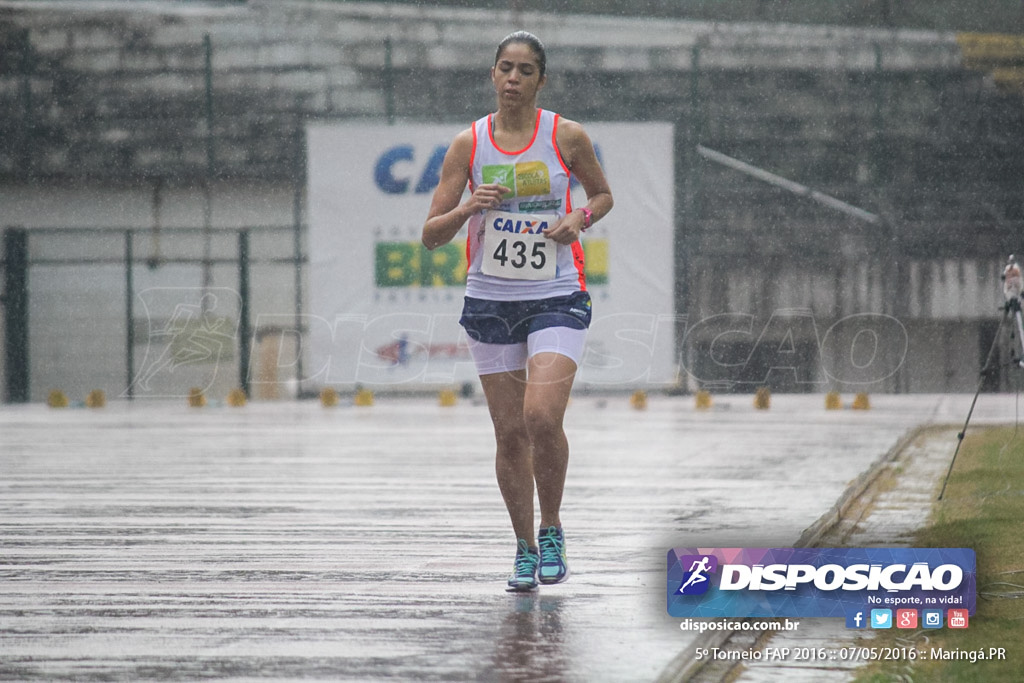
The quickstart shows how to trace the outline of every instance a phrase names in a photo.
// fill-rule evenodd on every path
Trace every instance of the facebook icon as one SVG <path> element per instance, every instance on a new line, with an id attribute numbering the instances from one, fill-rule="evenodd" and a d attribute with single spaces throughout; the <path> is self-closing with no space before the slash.
<path id="1" fill-rule="evenodd" d="M 864 609 L 847 612 L 846 616 L 846 627 L 856 629 L 865 629 L 867 626 L 867 620 Z"/>

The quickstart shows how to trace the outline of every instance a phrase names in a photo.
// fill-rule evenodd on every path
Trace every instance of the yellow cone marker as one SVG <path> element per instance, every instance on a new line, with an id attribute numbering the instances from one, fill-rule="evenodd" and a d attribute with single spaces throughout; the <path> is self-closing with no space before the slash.
<path id="1" fill-rule="evenodd" d="M 190 407 L 199 408 L 206 406 L 207 402 L 203 390 L 197 387 L 194 387 L 190 389 L 188 397 L 188 404 Z"/>
<path id="2" fill-rule="evenodd" d="M 240 388 L 235 388 L 228 393 L 227 400 L 228 405 L 232 407 L 243 407 L 247 404 L 248 398 L 245 392 Z"/>
<path id="3" fill-rule="evenodd" d="M 633 393 L 630 399 L 630 403 L 633 408 L 637 410 L 646 410 L 648 402 L 646 392 L 642 390 L 638 390 Z"/>
<path id="4" fill-rule="evenodd" d="M 826 394 L 825 401 L 825 410 L 842 410 L 842 405 L 840 393 L 832 391 Z"/>
<path id="5" fill-rule="evenodd" d="M 695 401 L 696 409 L 701 410 L 707 410 L 711 408 L 712 404 L 712 396 L 708 391 L 700 390 L 695 394 Z"/>
<path id="6" fill-rule="evenodd" d="M 760 387 L 755 394 L 754 405 L 757 410 L 767 410 L 770 408 L 771 398 L 771 393 L 768 387 Z"/>
<path id="7" fill-rule="evenodd" d="M 340 401 L 340 397 L 337 391 L 330 387 L 324 387 L 320 393 L 320 401 L 322 406 L 326 408 L 334 407 L 338 405 Z"/>
<path id="8" fill-rule="evenodd" d="M 852 405 L 852 409 L 857 410 L 870 410 L 870 401 L 867 393 L 858 393 L 855 398 Z"/>

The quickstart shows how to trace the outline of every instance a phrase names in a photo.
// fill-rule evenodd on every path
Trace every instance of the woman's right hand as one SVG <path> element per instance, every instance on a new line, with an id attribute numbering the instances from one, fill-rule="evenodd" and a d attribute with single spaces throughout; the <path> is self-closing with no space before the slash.
<path id="1" fill-rule="evenodd" d="M 505 196 L 512 191 L 505 186 L 495 183 L 482 184 L 475 188 L 473 193 L 466 203 L 467 207 L 474 213 L 498 208 L 501 204 Z"/>

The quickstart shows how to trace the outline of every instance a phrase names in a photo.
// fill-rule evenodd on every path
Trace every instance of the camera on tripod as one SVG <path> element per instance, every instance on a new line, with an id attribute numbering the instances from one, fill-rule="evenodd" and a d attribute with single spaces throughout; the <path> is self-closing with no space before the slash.
<path id="1" fill-rule="evenodd" d="M 1022 321 L 1022 292 L 1024 292 L 1024 279 L 1019 265 L 1016 260 L 1014 255 L 1011 255 L 1002 275 L 1004 300 L 1005 298 L 1004 313 L 1013 317 L 1016 324 L 1016 336 L 1018 343 L 1013 345 L 1012 358 L 1017 365 L 1024 368 L 1024 321 Z M 1018 354 L 1018 345 L 1022 353 Z"/>
<path id="2" fill-rule="evenodd" d="M 1024 297 L 1024 280 L 1021 269 L 1014 255 L 1010 255 L 1002 274 L 1004 300 L 1002 321 L 997 331 L 986 361 L 980 373 L 981 381 L 975 394 L 963 428 L 958 434 L 958 443 L 937 500 L 942 500 L 958 454 L 986 376 L 998 370 L 998 365 L 993 363 L 994 353 L 999 340 L 1002 328 L 1008 319 L 1012 318 L 1016 329 L 1011 328 L 1011 364 L 1024 369 L 1024 320 L 1022 320 L 1022 297 Z M 1015 336 L 1016 342 L 1012 343 Z"/>

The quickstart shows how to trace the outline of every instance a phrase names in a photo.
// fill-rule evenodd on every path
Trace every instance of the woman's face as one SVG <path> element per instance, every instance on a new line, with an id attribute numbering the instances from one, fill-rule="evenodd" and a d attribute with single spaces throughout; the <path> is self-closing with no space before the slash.
<path id="1" fill-rule="evenodd" d="M 538 93 L 546 81 L 546 77 L 541 76 L 537 59 L 531 47 L 524 43 L 512 42 L 504 48 L 491 72 L 492 79 L 499 102 L 532 104 Z"/>

